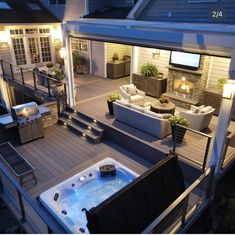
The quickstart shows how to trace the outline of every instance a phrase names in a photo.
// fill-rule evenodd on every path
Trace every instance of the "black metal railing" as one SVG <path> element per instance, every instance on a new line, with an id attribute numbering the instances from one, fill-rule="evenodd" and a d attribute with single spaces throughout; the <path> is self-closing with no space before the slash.
<path id="1" fill-rule="evenodd" d="M 29 233 L 63 233 L 65 232 L 58 223 L 42 210 L 39 206 L 28 194 L 22 187 L 18 182 L 6 169 L 1 163 L 0 165 L 0 195 L 6 203 L 12 207 L 15 215 L 22 224 L 27 223 L 27 227 L 30 229 Z"/>
<path id="2" fill-rule="evenodd" d="M 40 92 L 49 97 L 55 97 L 61 99 L 62 99 L 62 109 L 65 110 L 67 106 L 67 100 L 66 83 L 63 82 L 53 78 L 53 76 L 49 76 L 33 70 L 23 68 L 3 60 L 0 60 L 0 63 L 2 71 L 3 78 L 6 80 L 11 80 L 16 81 L 24 86 L 30 87 L 30 88 L 36 92 Z M 40 84 L 39 83 L 39 76 L 43 78 L 44 80 L 44 85 Z M 58 90 L 55 88 L 59 87 L 60 85 L 62 88 L 59 92 L 55 92 Z"/>
<path id="3" fill-rule="evenodd" d="M 149 233 L 154 233 L 158 234 L 162 233 L 166 234 L 171 233 L 185 233 L 190 227 L 200 213 L 208 206 L 212 199 L 212 180 L 214 169 L 212 168 L 208 168 L 190 187 L 186 189 L 184 193 L 179 196 L 168 208 L 147 227 L 142 233 L 146 234 Z"/>
<path id="4" fill-rule="evenodd" d="M 187 127 L 176 124 L 174 127 L 175 129 L 173 136 L 173 148 L 172 153 L 176 155 L 194 163 L 195 164 L 199 165 L 203 172 L 204 171 L 205 171 L 207 166 L 208 156 L 209 153 L 212 136 L 206 134 L 192 129 Z"/>

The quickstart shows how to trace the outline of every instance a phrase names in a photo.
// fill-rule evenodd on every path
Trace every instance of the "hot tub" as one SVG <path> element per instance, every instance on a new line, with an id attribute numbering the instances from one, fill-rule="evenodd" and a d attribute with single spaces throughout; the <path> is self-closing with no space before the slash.
<path id="1" fill-rule="evenodd" d="M 64 228 L 69 233 L 89 233 L 89 232 L 86 226 L 87 222 L 85 212 L 81 210 L 85 208 L 88 210 L 102 202 L 132 181 L 139 176 L 138 174 L 111 158 L 106 158 L 97 163 L 46 191 L 41 194 L 39 200 Z M 116 176 L 103 177 L 102 178 L 98 167 L 109 164 L 116 166 Z"/>

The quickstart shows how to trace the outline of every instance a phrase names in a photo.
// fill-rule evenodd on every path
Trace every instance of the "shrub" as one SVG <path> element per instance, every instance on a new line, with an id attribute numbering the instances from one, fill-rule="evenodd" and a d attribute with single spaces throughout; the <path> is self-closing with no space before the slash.
<path id="1" fill-rule="evenodd" d="M 120 94 L 117 92 L 116 92 L 108 96 L 107 97 L 107 101 L 109 102 L 113 102 L 117 100 L 120 100 L 121 98 Z"/>
<path id="2" fill-rule="evenodd" d="M 183 125 L 181 126 L 186 126 L 187 127 L 189 123 L 186 119 L 178 117 L 174 115 L 172 115 L 168 120 L 170 121 L 172 126 L 176 124 Z"/>

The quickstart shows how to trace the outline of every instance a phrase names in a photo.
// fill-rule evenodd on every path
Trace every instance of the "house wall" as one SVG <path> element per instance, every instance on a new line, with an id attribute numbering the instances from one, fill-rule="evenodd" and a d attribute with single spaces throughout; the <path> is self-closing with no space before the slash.
<path id="1" fill-rule="evenodd" d="M 105 56 L 105 43 L 96 41 L 91 41 L 91 54 L 92 74 L 95 75 L 103 77 L 105 76 L 105 69 L 104 65 L 105 61 L 104 62 Z"/>
<path id="2" fill-rule="evenodd" d="M 232 59 L 228 58 L 216 57 L 211 57 L 211 63 L 209 76 L 208 81 L 208 86 L 216 86 L 217 84 L 217 80 L 223 78 L 228 78 L 228 74 L 230 61 Z"/>
<path id="3" fill-rule="evenodd" d="M 121 0 L 117 1 L 113 0 L 106 1 L 108 0 L 89 0 L 88 7 L 89 5 L 89 12 L 93 12 L 98 10 L 102 10 L 103 8 L 112 7 L 129 7 L 133 6 L 133 0 Z"/>
<path id="4" fill-rule="evenodd" d="M 81 18 L 84 14 L 85 16 L 85 0 L 67 0 L 67 3 L 64 14 L 64 20 L 66 21 L 71 20 L 75 20 Z"/>
<path id="5" fill-rule="evenodd" d="M 153 57 L 153 53 L 157 52 L 156 51 L 156 49 L 151 48 L 147 48 L 139 47 L 139 54 L 138 67 L 138 71 L 134 71 L 134 72 L 140 73 L 140 69 L 141 65 L 146 63 L 149 62 L 156 64 L 158 66 L 159 72 L 163 73 L 165 78 L 166 77 L 168 76 L 168 70 L 167 66 L 169 66 L 170 52 L 171 51 L 164 50 L 160 50 L 160 54 L 158 57 L 157 55 Z"/>
<path id="6" fill-rule="evenodd" d="M 203 2 L 198 0 L 198 3 L 190 3 L 189 0 L 150 0 L 150 1 L 138 18 L 139 20 L 162 21 L 189 22 L 220 23 L 230 23 L 234 24 L 235 20 L 235 16 L 234 12 L 235 6 L 235 1 L 229 0 L 219 0 L 216 2 Z M 212 10 L 222 10 L 223 17 L 215 18 L 212 17 Z"/>
<path id="7" fill-rule="evenodd" d="M 107 61 L 112 61 L 112 58 L 114 53 L 118 53 L 119 59 L 122 59 L 124 55 L 128 55 L 131 56 L 131 46 L 121 44 L 107 43 L 106 44 L 106 61 L 109 62 Z"/>
<path id="8" fill-rule="evenodd" d="M 10 49 L 9 42 L 8 44 L 4 44 L 0 45 L 0 59 L 10 62 L 12 62 Z"/>

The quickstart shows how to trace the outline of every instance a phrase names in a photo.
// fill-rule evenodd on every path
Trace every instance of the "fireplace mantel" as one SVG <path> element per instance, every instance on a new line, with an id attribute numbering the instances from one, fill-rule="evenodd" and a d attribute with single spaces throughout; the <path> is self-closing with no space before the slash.
<path id="1" fill-rule="evenodd" d="M 178 71 L 182 72 L 196 75 L 201 76 L 203 74 L 202 71 L 197 71 L 191 70 L 180 68 L 175 67 L 171 66 L 167 66 L 167 67 L 169 70 Z"/>

